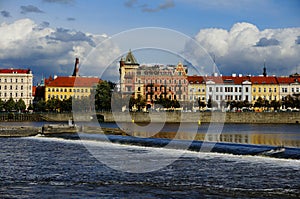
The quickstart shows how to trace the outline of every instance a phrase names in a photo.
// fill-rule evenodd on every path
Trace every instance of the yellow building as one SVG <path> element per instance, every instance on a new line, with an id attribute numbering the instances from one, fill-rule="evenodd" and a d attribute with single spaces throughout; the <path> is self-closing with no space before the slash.
<path id="1" fill-rule="evenodd" d="M 45 101 L 46 101 L 52 98 L 63 100 L 69 99 L 71 97 L 78 99 L 82 99 L 81 98 L 90 96 L 92 88 L 97 85 L 99 81 L 99 78 L 93 77 L 78 77 L 70 76 L 68 77 L 57 77 L 55 78 L 46 85 L 45 86 Z"/>
<path id="2" fill-rule="evenodd" d="M 199 100 L 206 103 L 206 84 L 203 76 L 188 76 L 188 78 L 187 78 L 189 83 L 188 88 L 188 100 L 194 104 L 196 108 L 197 106 L 198 108 L 198 100 Z"/>
<path id="3" fill-rule="evenodd" d="M 277 78 L 272 76 L 271 77 L 267 76 L 254 76 L 249 78 L 252 83 L 252 104 L 254 104 L 257 100 L 260 97 L 265 100 L 268 100 L 270 103 L 273 99 L 274 100 L 278 101 L 280 99 L 279 94 L 279 85 L 277 81 Z"/>
<path id="4" fill-rule="evenodd" d="M 74 99 L 79 99 L 90 96 L 91 94 L 92 89 L 100 82 L 99 78 L 95 77 L 83 77 L 79 76 L 79 60 L 80 59 L 76 58 L 74 70 L 73 75 L 71 76 L 54 77 L 54 79 L 50 78 L 45 80 L 45 97 L 44 95 L 45 101 L 51 100 L 49 99 L 54 98 L 61 100 L 65 100 L 70 98 L 71 97 L 76 98 Z"/>

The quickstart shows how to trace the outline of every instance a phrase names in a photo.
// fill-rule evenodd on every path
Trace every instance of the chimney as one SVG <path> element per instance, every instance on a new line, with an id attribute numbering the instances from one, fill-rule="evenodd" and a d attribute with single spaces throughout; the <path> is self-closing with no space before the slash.
<path id="1" fill-rule="evenodd" d="M 72 76 L 78 77 L 79 75 L 79 58 L 76 58 L 75 63 L 73 74 Z"/>

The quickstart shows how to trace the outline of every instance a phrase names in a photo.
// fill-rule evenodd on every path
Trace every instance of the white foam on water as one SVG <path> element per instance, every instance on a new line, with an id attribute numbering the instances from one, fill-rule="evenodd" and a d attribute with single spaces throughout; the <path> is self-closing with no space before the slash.
<path id="1" fill-rule="evenodd" d="M 157 155 L 161 158 L 172 158 L 180 156 L 187 157 L 204 159 L 209 159 L 218 158 L 222 160 L 226 160 L 231 161 L 248 163 L 267 164 L 269 166 L 292 167 L 300 170 L 300 160 L 291 159 L 275 158 L 261 156 L 241 155 L 237 155 L 222 153 L 203 152 L 191 151 L 187 150 L 183 152 L 182 150 L 178 149 L 171 149 L 165 148 L 140 146 L 123 144 L 102 141 L 92 140 L 82 140 L 80 139 L 76 140 L 53 137 L 35 136 L 33 137 L 26 137 L 20 139 L 28 139 L 40 141 L 51 142 L 60 142 L 66 144 L 77 144 L 85 146 L 93 150 L 105 149 L 105 152 L 107 152 L 107 158 L 109 158 L 109 152 L 114 156 L 116 151 L 122 151 L 122 155 L 127 155 L 129 156 L 133 154 L 132 151 L 138 152 L 140 154 L 146 153 L 144 154 L 152 153 L 153 155 Z M 155 159 L 152 160 L 155 161 Z"/>

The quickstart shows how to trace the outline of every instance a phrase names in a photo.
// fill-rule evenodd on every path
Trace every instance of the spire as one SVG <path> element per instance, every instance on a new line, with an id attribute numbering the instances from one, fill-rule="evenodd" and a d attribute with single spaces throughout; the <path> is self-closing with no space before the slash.
<path id="1" fill-rule="evenodd" d="M 265 59 L 264 61 L 264 65 L 263 72 L 263 76 L 266 77 L 267 75 L 265 63 Z"/>
<path id="2" fill-rule="evenodd" d="M 125 59 L 125 63 L 128 64 L 135 65 L 139 65 L 136 59 L 131 51 L 131 49 L 130 49 Z"/>
<path id="3" fill-rule="evenodd" d="M 75 60 L 75 64 L 73 74 L 72 76 L 78 77 L 79 75 L 79 58 L 76 58 Z"/>

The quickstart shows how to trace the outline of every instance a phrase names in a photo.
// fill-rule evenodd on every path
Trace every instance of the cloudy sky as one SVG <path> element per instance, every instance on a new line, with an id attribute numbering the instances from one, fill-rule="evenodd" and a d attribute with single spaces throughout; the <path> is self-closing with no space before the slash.
<path id="1" fill-rule="evenodd" d="M 92 50 L 96 48 L 104 40 L 112 37 L 130 29 L 148 27 L 159 27 L 177 31 L 194 39 L 214 58 L 219 69 L 222 74 L 240 73 L 247 74 L 261 74 L 263 62 L 266 62 L 267 70 L 270 75 L 288 75 L 300 71 L 300 1 L 296 0 L 279 1 L 275 0 L 150 0 L 117 0 L 111 1 L 97 0 L 0 0 L 0 68 L 31 68 L 36 76 L 35 84 L 43 76 L 55 75 L 71 75 L 73 68 L 74 60 L 76 56 L 82 60 L 86 59 Z M 111 62 L 123 53 L 124 49 L 118 48 L 118 44 L 107 45 L 99 51 L 98 64 Z M 184 51 L 197 57 L 197 51 L 186 44 Z M 126 47 L 130 48 L 131 37 Z M 136 58 L 143 61 L 142 57 Z M 153 60 L 154 63 L 161 60 Z"/>

